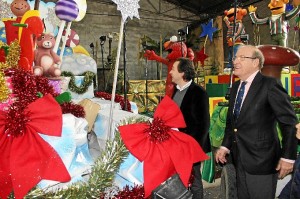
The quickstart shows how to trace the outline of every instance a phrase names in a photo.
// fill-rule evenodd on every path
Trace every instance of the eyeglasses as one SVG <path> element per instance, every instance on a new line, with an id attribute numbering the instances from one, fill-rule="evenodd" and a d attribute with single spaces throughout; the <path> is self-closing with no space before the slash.
<path id="1" fill-rule="evenodd" d="M 243 61 L 246 59 L 252 59 L 253 60 L 257 58 L 258 57 L 251 57 L 245 56 L 241 55 L 243 56 L 237 56 L 232 58 L 232 61 L 238 60 Z"/>

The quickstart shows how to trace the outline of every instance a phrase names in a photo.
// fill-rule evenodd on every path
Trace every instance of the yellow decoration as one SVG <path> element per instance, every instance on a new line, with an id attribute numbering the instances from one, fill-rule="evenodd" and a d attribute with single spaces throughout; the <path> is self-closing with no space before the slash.
<path id="1" fill-rule="evenodd" d="M 146 112 L 153 112 L 161 100 L 161 99 L 165 96 L 159 93 L 149 93 L 147 97 L 146 98 L 146 93 L 134 93 L 132 94 L 127 94 L 128 100 L 132 101 L 136 103 L 138 107 L 138 111 L 139 113 Z"/>
<path id="2" fill-rule="evenodd" d="M 8 54 L 6 56 L 6 61 L 4 62 L 0 62 L 0 102 L 3 102 L 8 99 L 8 97 L 9 93 L 10 93 L 5 80 L 3 71 L 6 69 L 10 68 L 14 68 L 18 66 L 18 63 L 20 55 L 20 48 L 19 44 L 17 40 L 16 40 L 12 42 L 10 46 L 9 46 L 1 41 L 0 42 L 0 49 L 6 49 L 8 50 Z"/>
<path id="3" fill-rule="evenodd" d="M 145 93 L 146 91 L 146 80 L 130 80 L 129 83 L 129 89 L 128 93 Z"/>
<path id="4" fill-rule="evenodd" d="M 28 18 L 33 17 L 40 17 L 40 12 L 37 10 L 28 10 L 23 16 L 20 22 L 20 24 L 25 24 L 25 22 Z M 20 27 L 19 30 L 18 35 L 19 41 L 21 40 L 22 32 L 23 31 L 23 27 Z"/>
<path id="5" fill-rule="evenodd" d="M 205 84 L 210 83 L 218 83 L 218 76 L 207 75 L 209 76 L 205 76 Z"/>
<path id="6" fill-rule="evenodd" d="M 165 86 L 166 82 L 163 80 L 149 80 L 147 81 L 148 93 L 159 93 L 164 94 L 165 92 Z"/>
<path id="7" fill-rule="evenodd" d="M 128 95 L 127 95 L 129 100 L 134 102 L 137 104 L 139 112 L 153 112 L 161 100 L 165 95 L 165 85 L 166 81 L 164 80 L 130 80 L 129 83 L 129 90 Z M 146 82 L 147 84 L 147 96 L 146 93 Z"/>
<path id="8" fill-rule="evenodd" d="M 3 102 L 7 100 L 8 99 L 9 91 L 8 87 L 7 87 L 3 72 L 0 72 L 0 102 Z"/>
<path id="9" fill-rule="evenodd" d="M 84 54 L 88 56 L 90 56 L 90 55 L 86 49 L 80 45 L 76 45 L 78 46 L 72 48 L 74 54 L 75 53 L 80 53 Z"/>
<path id="10" fill-rule="evenodd" d="M 210 97 L 209 100 L 210 110 L 209 108 L 210 114 L 211 117 L 212 115 L 212 114 L 216 106 L 219 102 L 224 102 L 228 101 L 224 98 L 226 97 Z"/>

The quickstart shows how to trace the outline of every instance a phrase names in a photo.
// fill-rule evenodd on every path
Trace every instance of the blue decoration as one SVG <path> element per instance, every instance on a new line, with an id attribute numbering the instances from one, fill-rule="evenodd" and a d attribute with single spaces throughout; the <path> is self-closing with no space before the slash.
<path id="1" fill-rule="evenodd" d="M 5 27 L 0 27 L 0 41 L 4 42 L 5 44 L 7 42 L 6 37 Z"/>
<path id="2" fill-rule="evenodd" d="M 212 43 L 212 41 L 213 33 L 217 31 L 218 29 L 214 27 L 213 26 L 213 20 L 211 19 L 208 24 L 201 24 L 202 30 L 202 32 L 200 36 L 198 37 L 202 37 L 208 35 L 209 38 Z"/>
<path id="3" fill-rule="evenodd" d="M 285 12 L 291 12 L 289 11 L 293 10 L 293 8 L 294 8 L 292 4 L 288 3 L 287 5 L 286 3 L 286 7 Z"/>
<path id="4" fill-rule="evenodd" d="M 63 56 L 68 56 L 73 55 L 73 51 L 71 47 L 65 47 L 64 53 Z M 59 47 L 57 53 L 59 56 L 61 52 L 61 47 Z"/>

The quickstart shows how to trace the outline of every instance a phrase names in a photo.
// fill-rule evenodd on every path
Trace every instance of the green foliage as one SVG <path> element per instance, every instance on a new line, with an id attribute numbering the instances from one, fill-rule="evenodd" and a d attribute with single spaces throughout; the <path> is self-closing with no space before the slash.
<path id="1" fill-rule="evenodd" d="M 60 189 L 53 192 L 36 188 L 29 192 L 25 198 L 28 199 L 78 199 L 82 199 L 86 198 L 90 199 L 95 198 L 100 198 L 101 193 L 108 187 L 112 187 L 114 177 L 123 161 L 128 156 L 129 152 L 125 146 L 120 136 L 120 131 L 116 128 L 114 140 L 108 140 L 106 144 L 106 149 L 102 152 L 101 156 L 97 159 L 92 169 L 87 183 L 76 183 L 70 186 L 66 189 Z M 120 125 L 124 125 L 131 124 L 148 121 L 148 118 L 144 117 L 133 117 L 120 122 Z M 12 194 L 10 198 L 14 198 Z"/>

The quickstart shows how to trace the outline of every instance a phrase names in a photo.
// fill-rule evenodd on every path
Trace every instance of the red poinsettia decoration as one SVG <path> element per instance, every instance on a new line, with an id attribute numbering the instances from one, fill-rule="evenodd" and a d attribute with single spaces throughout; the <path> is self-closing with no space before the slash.
<path id="1" fill-rule="evenodd" d="M 209 158 L 203 151 L 202 149 L 195 139 L 186 134 L 173 129 L 174 128 L 182 128 L 186 126 L 183 116 L 179 108 L 171 98 L 167 96 L 165 97 L 158 106 L 154 115 L 153 123 L 140 123 L 121 126 L 119 128 L 122 139 L 129 151 L 138 159 L 144 162 L 144 181 L 145 197 L 149 196 L 153 190 L 163 182 L 174 174 L 178 173 L 184 185 L 187 186 L 191 174 L 192 164 Z"/>
<path id="2" fill-rule="evenodd" d="M 11 191 L 14 191 L 14 194 L 17 199 L 23 198 L 37 183 L 44 179 L 66 182 L 70 180 L 70 176 L 61 159 L 54 149 L 38 134 L 40 133 L 52 136 L 61 136 L 62 128 L 62 115 L 61 108 L 52 96 L 49 94 L 31 103 L 22 111 L 18 110 L 17 107 L 11 108 L 6 112 L 0 110 L 0 152 L 1 156 L 0 161 L 0 198 L 7 198 Z M 17 120 L 18 124 L 15 123 Z"/>
<path id="3" fill-rule="evenodd" d="M 112 95 L 108 93 L 104 92 L 96 92 L 94 93 L 95 97 L 102 98 L 106 100 L 111 100 Z M 116 94 L 115 96 L 115 100 L 113 100 L 117 103 L 120 103 L 120 105 L 123 111 L 124 109 L 125 111 L 125 100 L 123 96 Z M 128 99 L 126 101 L 127 111 L 132 112 L 131 109 L 131 105 Z"/>

